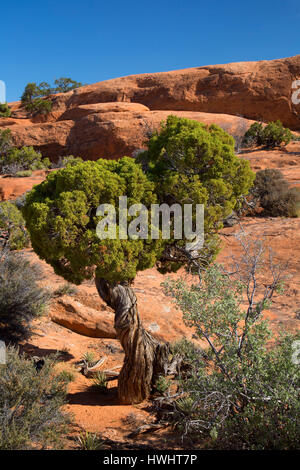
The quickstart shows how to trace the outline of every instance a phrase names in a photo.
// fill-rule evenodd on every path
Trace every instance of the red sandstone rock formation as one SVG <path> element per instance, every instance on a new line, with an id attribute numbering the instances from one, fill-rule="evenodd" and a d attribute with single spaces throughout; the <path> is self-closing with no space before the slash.
<path id="1" fill-rule="evenodd" d="M 50 96 L 53 103 L 52 112 L 45 118 L 37 117 L 29 120 L 18 102 L 12 103 L 13 117 L 0 119 L 0 128 L 11 127 L 15 146 L 32 145 L 42 151 L 44 155 L 55 159 L 60 155 L 73 154 L 87 159 L 108 158 L 117 158 L 123 155 L 131 155 L 135 149 L 143 147 L 147 131 L 159 127 L 160 122 L 170 114 L 174 114 L 209 123 L 215 122 L 233 134 L 244 132 L 250 124 L 247 119 L 268 121 L 279 119 L 287 126 L 295 130 L 300 130 L 300 105 L 293 104 L 291 98 L 293 81 L 300 78 L 300 55 L 294 57 L 269 61 L 249 62 L 199 67 L 162 73 L 136 75 L 114 79 L 82 87 L 67 93 Z"/>

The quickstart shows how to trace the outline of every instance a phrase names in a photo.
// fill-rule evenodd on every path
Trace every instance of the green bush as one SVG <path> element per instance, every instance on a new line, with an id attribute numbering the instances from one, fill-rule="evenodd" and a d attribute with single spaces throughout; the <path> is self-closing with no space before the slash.
<path id="1" fill-rule="evenodd" d="M 256 173 L 256 178 L 253 186 L 251 189 L 250 194 L 255 204 L 259 204 L 262 209 L 263 207 L 263 214 L 268 216 L 279 217 L 298 217 L 300 212 L 300 192 L 298 188 L 290 188 L 281 171 L 276 169 L 267 169 L 265 170 L 261 170 Z"/>
<path id="2" fill-rule="evenodd" d="M 257 122 L 253 123 L 245 134 L 243 140 L 243 145 L 247 147 L 259 146 L 263 145 L 268 148 L 273 148 L 279 146 L 284 143 L 286 145 L 292 140 L 293 136 L 291 132 L 288 128 L 284 128 L 280 120 L 275 121 L 277 122 L 269 122 L 265 127 L 260 123 Z"/>
<path id="3" fill-rule="evenodd" d="M 70 91 L 83 85 L 83 84 L 72 79 L 67 77 L 61 77 L 63 78 L 56 79 L 54 83 L 57 86 L 52 87 L 46 82 L 42 82 L 38 85 L 37 83 L 33 82 L 27 84 L 21 97 L 22 104 L 26 107 L 28 106 L 28 111 L 37 111 L 36 107 L 39 107 L 39 103 L 41 103 L 41 98 L 49 96 L 51 94 L 60 93 L 64 93 Z M 35 103 L 35 107 L 33 109 L 29 106 Z M 44 107 L 43 110 L 49 112 L 47 107 Z M 51 100 L 49 106 L 51 106 Z"/>
<path id="4" fill-rule="evenodd" d="M 5 154 L 12 148 L 11 136 L 11 132 L 10 129 L 1 130 L 0 128 L 0 159 L 2 159 Z"/>
<path id="5" fill-rule="evenodd" d="M 37 84 L 33 82 L 27 84 L 23 93 L 21 97 L 21 101 L 23 105 L 28 105 L 28 104 L 33 102 L 33 100 L 39 97 L 41 97 L 41 91 Z"/>
<path id="6" fill-rule="evenodd" d="M 79 87 L 83 86 L 84 85 L 80 82 L 78 82 L 67 77 L 61 77 L 63 78 L 56 79 L 54 83 L 55 83 L 56 86 L 54 90 L 57 93 L 65 93 L 69 91 L 73 90 Z"/>
<path id="7" fill-rule="evenodd" d="M 165 282 L 165 288 L 167 293 L 182 311 L 185 324 L 193 328 L 196 335 L 207 345 L 204 355 L 190 348 L 189 362 L 191 367 L 180 383 L 180 388 L 185 397 L 178 402 L 176 418 L 177 425 L 185 433 L 192 433 L 205 441 L 208 447 L 222 449 L 267 449 L 299 449 L 300 435 L 300 423 L 298 418 L 300 410 L 300 367 L 293 359 L 295 341 L 299 341 L 300 335 L 282 334 L 270 343 L 272 335 L 262 315 L 263 310 L 270 307 L 271 300 L 274 293 L 281 290 L 283 275 L 281 268 L 273 265 L 271 261 L 266 265 L 264 258 L 271 260 L 260 243 L 244 241 L 241 261 L 234 264 L 237 275 L 231 277 L 219 265 L 212 265 L 202 274 L 201 281 L 189 286 L 181 280 Z"/>
<path id="8" fill-rule="evenodd" d="M 67 380 L 62 376 L 57 376 L 54 371 L 55 358 L 46 358 L 45 363 L 41 369 L 37 370 L 34 361 L 26 359 L 24 355 L 19 355 L 18 350 L 8 346 L 7 351 L 7 364 L 0 366 L 0 450 L 23 450 L 32 449 L 37 450 L 62 446 L 62 439 L 66 433 L 69 420 L 68 416 L 63 412 L 61 407 L 66 404 L 66 396 Z"/>
<path id="9" fill-rule="evenodd" d="M 21 170 L 23 171 L 19 171 L 14 175 L 17 177 L 28 177 L 32 176 L 32 171 L 30 170 Z"/>
<path id="10" fill-rule="evenodd" d="M 207 256 L 211 251 L 211 259 L 215 256 L 218 249 L 217 231 L 222 227 L 223 220 L 233 211 L 240 195 L 247 194 L 255 176 L 250 167 L 249 162 L 239 159 L 234 152 L 235 142 L 232 136 L 216 125 L 207 126 L 199 122 L 174 116 L 168 116 L 166 123 L 162 123 L 160 131 L 154 132 L 147 142 L 148 150 L 139 154 L 136 159 L 142 166 L 147 175 L 155 184 L 159 202 L 171 205 L 175 203 L 182 205 L 186 203 L 199 204 L 204 204 L 205 210 L 204 228 L 205 232 L 205 241 L 204 245 Z M 175 241 L 171 240 L 174 262 L 170 261 L 170 256 L 160 263 L 162 272 L 169 270 L 176 270 L 182 264 L 177 262 L 174 250 Z M 181 252 L 186 241 L 182 240 L 182 242 L 176 241 L 176 245 Z"/>
<path id="11" fill-rule="evenodd" d="M 11 110 L 7 104 L 8 103 L 0 103 L 0 118 L 3 117 L 10 117 L 11 115 Z"/>
<path id="12" fill-rule="evenodd" d="M 0 232 L 5 233 L 6 245 L 10 250 L 19 250 L 25 247 L 29 246 L 29 236 L 25 229 L 25 222 L 20 211 L 14 203 L 7 201 L 0 203 Z"/>
<path id="13" fill-rule="evenodd" d="M 26 197 L 26 203 L 22 211 L 29 231 L 33 248 L 44 259 L 53 266 L 57 274 L 62 275 L 67 281 L 77 284 L 93 276 L 96 265 L 97 276 L 107 278 L 112 281 L 119 281 L 133 279 L 137 271 L 153 266 L 161 249 L 161 241 L 146 239 L 99 239 L 96 232 L 97 223 L 102 219 L 96 213 L 97 207 L 103 203 L 108 203 L 118 207 L 119 197 L 123 195 L 128 197 L 128 206 L 137 203 L 141 203 L 148 207 L 156 201 L 153 186 L 133 159 L 125 157 L 117 161 L 101 159 L 95 162 L 89 161 L 79 163 L 75 165 L 68 165 L 63 169 L 52 172 L 48 175 L 46 180 L 32 190 Z"/>
<path id="14" fill-rule="evenodd" d="M 33 147 L 23 147 L 19 149 L 17 148 L 11 148 L 4 154 L 0 155 L 0 172 L 3 174 L 17 174 L 20 172 L 31 170 L 30 171 L 49 168 L 50 162 L 48 158 L 43 159 L 40 152 L 35 151 Z"/>
<path id="15" fill-rule="evenodd" d="M 25 109 L 33 115 L 33 116 L 43 114 L 41 115 L 45 115 L 51 112 L 52 106 L 52 101 L 47 99 L 37 98 L 36 99 L 31 102 L 30 102 L 25 105 Z"/>
<path id="16" fill-rule="evenodd" d="M 104 442 L 103 441 L 96 433 L 91 433 L 87 431 L 80 433 L 80 434 L 77 439 L 78 439 L 78 443 L 80 448 L 80 450 L 99 450 L 103 449 Z"/>
<path id="17" fill-rule="evenodd" d="M 0 260 L 0 337 L 14 342 L 29 338 L 31 334 L 31 324 L 33 319 L 44 312 L 46 306 L 50 298 L 49 292 L 42 288 L 38 284 L 42 277 L 42 272 L 38 265 L 31 264 L 20 255 L 9 252 Z"/>

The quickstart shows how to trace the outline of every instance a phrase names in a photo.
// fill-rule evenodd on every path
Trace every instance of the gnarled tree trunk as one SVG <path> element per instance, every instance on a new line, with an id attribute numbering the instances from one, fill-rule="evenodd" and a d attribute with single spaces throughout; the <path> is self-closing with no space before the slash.
<path id="1" fill-rule="evenodd" d="M 98 292 L 100 296 L 115 312 L 115 320 L 114 325 L 117 333 L 117 337 L 120 341 L 125 353 L 125 358 L 123 366 L 119 376 L 118 388 L 120 403 L 127 404 L 139 403 L 148 397 L 151 391 L 152 386 L 159 375 L 165 373 L 168 365 L 168 346 L 160 342 L 144 329 L 140 319 L 137 307 L 137 299 L 132 289 L 128 283 L 112 283 L 100 278 L 96 278 L 95 281 Z"/>

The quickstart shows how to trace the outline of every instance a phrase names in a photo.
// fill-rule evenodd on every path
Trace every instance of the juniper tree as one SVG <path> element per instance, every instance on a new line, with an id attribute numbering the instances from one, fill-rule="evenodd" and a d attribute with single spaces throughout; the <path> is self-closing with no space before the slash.
<path id="1" fill-rule="evenodd" d="M 204 256 L 192 256 L 184 247 L 184 240 L 175 240 L 172 231 L 170 239 L 151 239 L 151 221 L 149 213 L 149 235 L 144 238 L 126 238 L 121 234 L 120 215 L 116 217 L 116 238 L 97 237 L 97 225 L 102 219 L 97 210 L 101 204 L 110 204 L 117 208 L 120 196 L 126 196 L 128 205 L 142 204 L 149 209 L 152 204 L 175 201 L 181 204 L 185 202 L 205 204 L 208 221 L 205 226 L 207 238 L 220 227 L 222 219 L 234 206 L 239 195 L 247 193 L 253 177 L 246 162 L 240 161 L 234 154 L 234 140 L 217 126 L 207 128 L 199 123 L 170 117 L 161 132 L 150 138 L 148 152 L 143 155 L 143 169 L 134 159 L 125 157 L 117 161 L 100 159 L 96 162 L 86 161 L 52 172 L 43 183 L 35 187 L 27 196 L 23 211 L 33 248 L 39 256 L 51 265 L 57 273 L 76 285 L 94 276 L 97 289 L 101 298 L 115 311 L 115 330 L 125 352 L 125 359 L 119 378 L 119 398 L 122 403 L 137 403 L 148 397 L 158 376 L 164 373 L 168 360 L 168 346 L 159 341 L 143 328 L 137 309 L 137 300 L 131 285 L 138 271 L 153 267 L 156 263 L 164 270 L 175 269 L 190 261 L 199 263 Z M 127 223 L 132 223 L 133 217 L 127 214 Z M 213 246 L 210 255 L 216 251 Z"/>

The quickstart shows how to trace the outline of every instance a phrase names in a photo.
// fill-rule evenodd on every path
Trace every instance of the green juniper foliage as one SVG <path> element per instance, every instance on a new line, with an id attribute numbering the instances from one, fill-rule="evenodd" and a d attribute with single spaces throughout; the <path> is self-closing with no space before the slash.
<path id="1" fill-rule="evenodd" d="M 134 279 L 136 272 L 153 266 L 161 251 L 161 241 L 146 239 L 99 239 L 96 233 L 96 226 L 100 219 L 96 214 L 97 207 L 104 202 L 117 207 L 119 203 L 119 196 L 128 196 L 128 207 L 135 203 L 141 203 L 149 208 L 151 203 L 156 203 L 154 184 L 150 182 L 133 159 L 125 157 L 117 161 L 112 161 L 100 159 L 96 162 L 86 161 L 73 166 L 69 164 L 63 169 L 50 173 L 44 182 L 34 188 L 27 196 L 23 212 L 27 228 L 30 233 L 32 245 L 38 255 L 52 265 L 56 273 L 63 276 L 68 281 L 77 284 L 84 280 L 92 277 L 96 265 L 96 275 L 111 281 L 121 281 Z"/>
<path id="2" fill-rule="evenodd" d="M 26 359 L 24 355 L 20 355 L 17 349 L 8 346 L 7 351 L 7 364 L 0 366 L 0 450 L 19 450 L 52 448 L 58 446 L 62 446 L 62 438 L 66 434 L 69 418 L 62 410 L 62 406 L 66 404 L 66 391 L 69 378 L 54 373 L 55 357 L 45 358 L 45 365 L 38 371 L 33 360 Z"/>
<path id="3" fill-rule="evenodd" d="M 286 146 L 292 139 L 293 135 L 288 128 L 284 128 L 284 127 L 279 119 L 275 122 L 269 122 L 264 128 L 262 123 L 257 122 L 253 123 L 245 134 L 243 141 L 243 145 L 250 147 L 263 145 L 269 148 L 280 146 L 283 142 Z"/>

